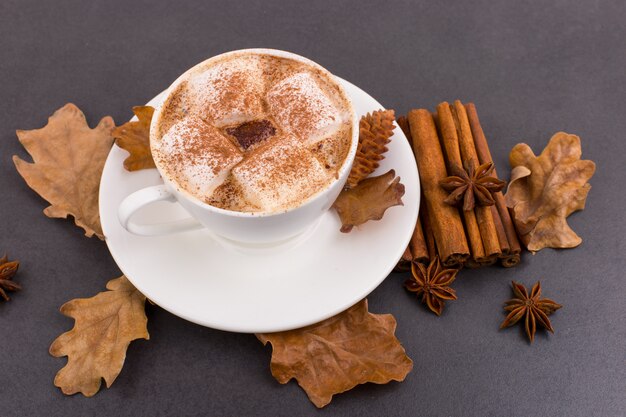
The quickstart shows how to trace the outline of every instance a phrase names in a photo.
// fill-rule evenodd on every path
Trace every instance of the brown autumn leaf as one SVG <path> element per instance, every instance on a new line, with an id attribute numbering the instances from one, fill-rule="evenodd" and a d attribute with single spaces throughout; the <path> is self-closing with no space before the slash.
<path id="1" fill-rule="evenodd" d="M 30 187 L 51 204 L 43 210 L 45 215 L 52 218 L 65 218 L 69 215 L 73 216 L 76 225 L 83 228 L 87 237 L 95 235 L 104 240 L 100 222 L 98 204 L 98 190 L 103 167 L 113 142 L 111 132 L 114 127 L 113 119 L 108 116 L 103 118 L 94 129 L 90 129 L 82 111 L 73 104 L 68 103 L 57 111 L 50 117 L 46 126 L 40 129 L 28 130 L 20 130 L 16 132 L 19 140 L 33 159 L 33 163 L 29 163 L 14 155 L 13 160 L 18 171 Z"/>
<path id="2" fill-rule="evenodd" d="M 566 219 L 573 212 L 584 209 L 587 195 L 591 187 L 588 182 L 595 172 L 595 163 L 589 160 L 581 160 L 581 146 L 579 136 L 558 132 L 551 139 L 548 145 L 537 158 L 527 144 L 517 144 L 511 152 L 509 158 L 512 169 L 510 182 L 505 198 L 507 206 L 512 209 L 515 225 L 523 242 L 532 253 L 547 247 L 558 248 L 570 248 L 578 246 L 583 240 L 568 226 Z"/>
<path id="3" fill-rule="evenodd" d="M 120 372 L 124 363 L 127 348 L 131 341 L 141 338 L 149 339 L 147 328 L 147 318 L 145 314 L 145 298 L 124 276 L 108 281 L 106 288 L 110 291 L 104 291 L 91 298 L 70 300 L 61 307 L 61 313 L 75 319 L 75 324 L 73 329 L 59 336 L 51 345 L 49 351 L 55 357 L 68 356 L 68 363 L 56 375 L 54 383 L 65 395 L 71 395 L 79 392 L 88 397 L 95 395 L 100 389 L 102 377 L 109 388 Z"/>
<path id="4" fill-rule="evenodd" d="M 400 183 L 400 177 L 395 177 L 395 172 L 393 169 L 380 176 L 368 178 L 362 181 L 354 188 L 343 190 L 338 197 L 333 206 L 337 211 L 341 220 L 342 224 L 340 231 L 346 233 L 351 231 L 354 226 L 360 225 L 370 220 L 380 220 L 383 216 L 387 208 L 398 205 L 403 205 L 401 198 L 405 194 L 405 189 L 404 185 Z"/>
<path id="5" fill-rule="evenodd" d="M 347 391 L 360 384 L 371 382 L 378 384 L 385 384 L 393 380 L 403 381 L 414 365 L 395 335 L 396 321 L 391 314 L 373 314 L 368 312 L 367 300 L 363 300 L 347 310 L 322 322 L 299 329 L 282 332 L 256 335 L 263 344 L 271 343 L 273 351 L 270 367 L 273 376 L 283 385 L 294 377 L 313 403 L 320 408 L 330 403 L 333 395 Z"/>
<path id="6" fill-rule="evenodd" d="M 115 139 L 116 145 L 125 150 L 130 154 L 124 161 L 124 166 L 126 170 L 133 171 L 151 168 L 155 168 L 155 164 L 151 153 L 149 139 L 150 125 L 154 112 L 154 108 L 150 106 L 134 106 L 133 111 L 138 120 L 134 121 L 130 121 L 114 129 L 112 134 Z"/>
<path id="7" fill-rule="evenodd" d="M 367 177 L 378 168 L 380 160 L 384 159 L 384 154 L 389 149 L 385 146 L 390 142 L 390 138 L 393 134 L 395 116 L 394 115 L 394 110 L 378 110 L 363 116 L 359 122 L 359 142 L 355 158 L 346 185 L 347 188 L 354 188 L 359 182 Z"/>

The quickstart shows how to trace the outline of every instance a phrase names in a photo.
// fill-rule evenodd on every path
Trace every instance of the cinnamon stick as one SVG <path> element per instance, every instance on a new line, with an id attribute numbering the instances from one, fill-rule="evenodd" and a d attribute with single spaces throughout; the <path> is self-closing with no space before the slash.
<path id="1" fill-rule="evenodd" d="M 397 117 L 396 122 L 401 129 L 410 144 L 412 144 L 412 140 L 411 135 L 408 119 L 406 116 L 402 115 L 402 116 Z"/>
<path id="2" fill-rule="evenodd" d="M 521 259 L 521 257 L 520 253 L 516 253 L 516 254 L 511 253 L 501 259 L 501 265 L 505 267 L 511 267 L 515 266 L 520 263 Z"/>
<path id="3" fill-rule="evenodd" d="M 462 160 L 469 163 L 473 163 L 478 166 L 478 158 L 466 110 L 462 103 L 457 99 L 451 108 L 455 122 L 457 125 L 457 131 L 459 139 L 459 146 Z M 486 257 L 492 259 L 502 254 L 491 209 L 489 206 L 476 206 L 475 211 Z"/>
<path id="4" fill-rule="evenodd" d="M 504 258 L 501 265 L 509 267 L 516 265 L 520 260 L 521 247 L 509 212 L 504 200 L 503 192 L 494 193 L 495 206 L 498 213 L 508 242 L 510 259 Z M 474 140 L 475 147 L 480 163 L 493 162 L 482 127 L 479 120 L 475 105 L 469 102 L 465 107 Z M 494 167 L 493 176 L 498 178 L 496 169 Z"/>
<path id="5" fill-rule="evenodd" d="M 426 206 L 426 204 L 423 204 L 420 209 L 419 217 L 421 218 L 421 222 L 429 257 L 430 260 L 434 259 L 438 254 L 436 243 L 433 230 L 431 224 Z"/>
<path id="6" fill-rule="evenodd" d="M 448 171 L 449 172 L 452 165 L 463 167 L 461 157 L 457 132 L 450 107 L 447 103 L 441 103 L 437 108 L 436 116 L 437 125 L 445 152 Z M 463 216 L 465 229 L 466 230 L 472 258 L 478 262 L 485 259 L 485 253 L 479 228 L 477 219 L 474 211 L 470 211 L 460 210 Z"/>
<path id="7" fill-rule="evenodd" d="M 408 117 L 414 153 L 418 164 L 421 182 L 423 189 L 430 222 L 436 242 L 438 251 L 444 265 L 449 266 L 461 264 L 469 257 L 469 249 L 460 216 L 457 209 L 445 203 L 446 193 L 438 183 L 447 176 L 446 168 L 433 117 L 427 110 L 419 109 L 409 111 Z"/>
<path id="8" fill-rule="evenodd" d="M 394 267 L 394 272 L 405 272 L 410 270 L 410 266 L 412 261 L 412 255 L 409 247 L 408 245 L 402 256 L 396 265 L 395 269 Z"/>
<path id="9" fill-rule="evenodd" d="M 414 232 L 409 245 L 410 251 L 412 255 L 412 261 L 427 264 L 429 263 L 429 253 L 426 244 L 421 223 L 418 219 Z"/>
<path id="10" fill-rule="evenodd" d="M 420 214 L 413 233 L 409 246 L 412 257 L 412 261 L 426 264 L 430 263 L 430 259 L 428 250 L 424 236 L 422 226 L 419 218 L 421 214 Z M 405 115 L 397 118 L 397 122 L 410 144 L 412 144 L 412 139 L 408 120 Z M 419 204 L 423 206 L 423 201 Z"/>
<path id="11" fill-rule="evenodd" d="M 502 254 L 503 255 L 508 255 L 510 252 L 510 248 L 504 227 L 501 218 L 497 209 L 496 204 L 490 206 L 495 225 L 496 231 Z"/>

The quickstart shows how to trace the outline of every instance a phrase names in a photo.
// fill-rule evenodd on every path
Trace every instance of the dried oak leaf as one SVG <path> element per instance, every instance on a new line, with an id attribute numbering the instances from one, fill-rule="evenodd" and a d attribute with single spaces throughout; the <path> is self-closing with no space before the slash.
<path id="1" fill-rule="evenodd" d="M 98 193 L 100 180 L 105 161 L 113 142 L 112 131 L 115 125 L 111 116 L 104 117 L 94 129 L 90 129 L 82 111 L 73 104 L 68 103 L 57 111 L 50 117 L 46 126 L 40 129 L 17 131 L 18 139 L 32 157 L 34 163 L 29 163 L 14 155 L 13 160 L 18 171 L 30 187 L 51 204 L 43 210 L 45 215 L 52 218 L 65 218 L 69 215 L 73 216 L 76 225 L 83 228 L 87 237 L 95 235 L 103 239 L 98 206 Z"/>
<path id="2" fill-rule="evenodd" d="M 350 308 L 337 315 L 319 323 L 299 329 L 284 332 L 255 335 L 264 344 L 271 343 L 273 350 L 270 368 L 273 376 L 283 385 L 294 377 L 313 403 L 320 408 L 330 403 L 334 394 L 345 392 L 360 384 L 371 382 L 384 385 L 392 380 L 403 381 L 414 365 L 395 335 L 396 321 L 391 314 L 373 314 L 368 312 L 367 300 L 363 300 Z"/>
<path id="3" fill-rule="evenodd" d="M 405 192 L 405 186 L 399 182 L 401 177 L 395 177 L 395 171 L 392 169 L 386 173 L 376 177 L 368 178 L 362 181 L 354 188 L 343 190 L 338 197 L 333 206 L 337 211 L 341 220 L 342 224 L 340 231 L 346 233 L 351 231 L 354 226 L 360 225 L 370 220 L 380 220 L 383 216 L 387 208 L 398 205 L 403 205 L 402 198 Z"/>
<path id="4" fill-rule="evenodd" d="M 133 171 L 151 168 L 155 168 L 155 164 L 151 153 L 149 139 L 150 126 L 154 111 L 154 108 L 150 106 L 135 106 L 132 111 L 139 120 L 130 121 L 114 129 L 112 135 L 115 139 L 116 145 L 125 150 L 130 154 L 124 161 L 124 168 L 129 171 Z"/>
<path id="5" fill-rule="evenodd" d="M 95 395 L 100 389 L 102 377 L 109 388 L 121 371 L 129 343 L 138 338 L 149 339 L 147 328 L 147 319 L 144 308 L 146 298 L 124 276 L 108 281 L 106 288 L 110 291 L 101 292 L 92 298 L 71 300 L 63 305 L 60 310 L 65 315 L 75 319 L 75 324 L 73 329 L 59 336 L 51 345 L 49 351 L 55 357 L 68 356 L 68 364 L 57 373 L 54 383 L 66 396 L 79 392 L 88 397 Z"/>
<path id="6" fill-rule="evenodd" d="M 571 248 L 579 245 L 583 240 L 567 225 L 566 219 L 572 212 L 584 209 L 586 198 L 591 186 L 586 182 L 594 175 L 595 163 L 589 160 L 581 160 L 581 146 L 579 136 L 558 132 L 551 139 L 548 145 L 537 158 L 527 144 L 517 144 L 511 152 L 509 158 L 512 169 L 510 182 L 505 198 L 507 206 L 512 209 L 515 225 L 523 242 L 532 253 L 546 247 L 559 248 Z"/>
<path id="7" fill-rule="evenodd" d="M 359 126 L 359 141 L 355 158 L 346 185 L 347 188 L 353 188 L 362 180 L 367 177 L 378 168 L 380 160 L 384 159 L 384 154 L 389 149 L 385 146 L 390 142 L 390 138 L 393 134 L 395 116 L 394 115 L 394 110 L 379 110 L 367 114 L 360 119 Z"/>

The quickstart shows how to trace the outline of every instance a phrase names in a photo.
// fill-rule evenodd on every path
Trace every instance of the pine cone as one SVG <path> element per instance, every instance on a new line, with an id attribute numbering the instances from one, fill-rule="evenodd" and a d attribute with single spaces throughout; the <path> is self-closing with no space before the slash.
<path id="1" fill-rule="evenodd" d="M 395 126 L 393 122 L 395 119 L 394 114 L 394 110 L 377 110 L 362 117 L 359 123 L 359 142 L 355 159 L 346 184 L 346 188 L 353 188 L 362 180 L 368 176 L 378 168 L 380 160 L 384 159 L 384 154 L 388 149 L 386 146 L 390 141 Z"/>

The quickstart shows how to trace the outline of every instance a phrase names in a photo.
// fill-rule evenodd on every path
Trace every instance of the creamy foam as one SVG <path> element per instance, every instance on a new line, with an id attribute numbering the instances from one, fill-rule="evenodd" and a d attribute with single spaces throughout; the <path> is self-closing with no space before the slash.
<path id="1" fill-rule="evenodd" d="M 277 212 L 298 206 L 328 186 L 335 179 L 350 149 L 352 132 L 348 100 L 326 73 L 315 67 L 295 60 L 260 54 L 249 53 L 213 60 L 194 70 L 184 82 L 180 83 L 163 106 L 159 123 L 151 139 L 152 152 L 158 165 L 180 188 L 211 205 L 230 210 L 249 212 Z"/>

